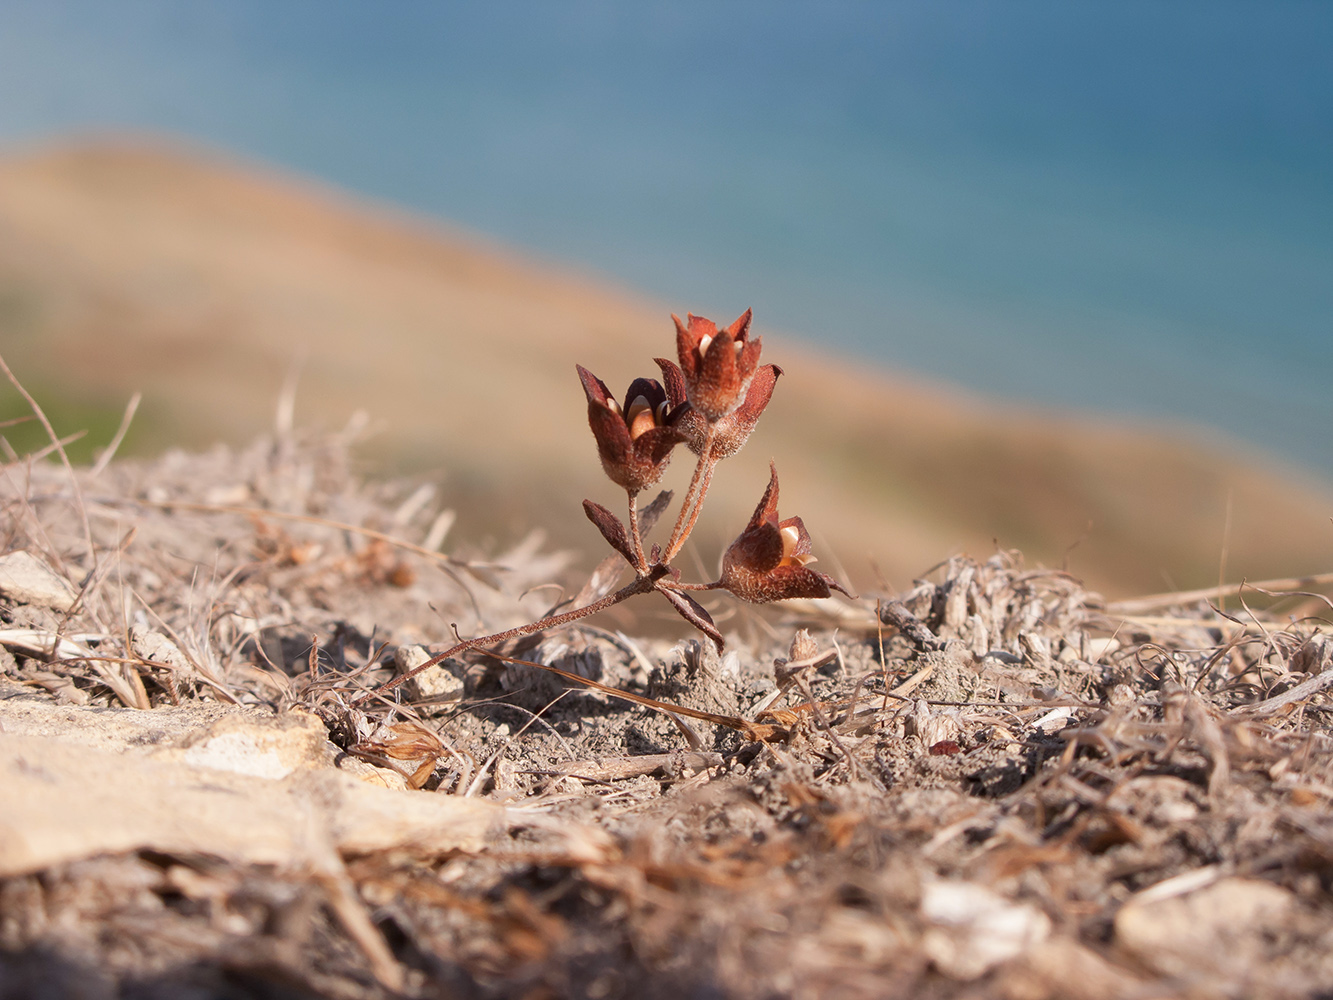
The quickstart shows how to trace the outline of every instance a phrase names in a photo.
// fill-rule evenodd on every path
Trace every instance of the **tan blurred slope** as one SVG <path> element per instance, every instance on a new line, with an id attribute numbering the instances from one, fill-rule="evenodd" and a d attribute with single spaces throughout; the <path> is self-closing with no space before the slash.
<path id="1" fill-rule="evenodd" d="M 0 162 L 0 349 L 25 382 L 76 410 L 80 401 L 118 409 L 135 388 L 146 392 L 139 447 L 238 441 L 268 427 L 283 377 L 303 358 L 297 422 L 337 426 L 365 408 L 383 429 L 369 458 L 421 470 L 441 468 L 475 529 L 540 523 L 592 553 L 600 542 L 576 504 L 583 495 L 620 506 L 598 467 L 573 363 L 584 363 L 620 393 L 634 375 L 657 374 L 650 359 L 674 350 L 670 311 L 688 312 L 690 301 L 661 306 L 311 183 L 157 142 L 102 140 L 12 155 Z M 786 368 L 769 412 L 745 452 L 719 470 L 718 497 L 700 525 L 698 552 L 709 562 L 759 498 L 773 457 L 782 475 L 782 514 L 800 513 L 812 529 L 827 572 L 840 560 L 858 587 L 873 584 L 872 560 L 897 587 L 954 551 L 986 554 L 995 544 L 1022 547 L 1030 560 L 1068 564 L 1090 582 L 1113 592 L 1215 583 L 1224 539 L 1229 538 L 1228 576 L 1256 578 L 1333 567 L 1333 499 L 1320 488 L 1168 436 L 1002 407 L 824 356 L 765 325 L 763 302 L 755 302 L 756 331 L 765 338 L 765 358 Z M 665 484 L 683 489 L 691 465 L 682 451 Z"/>

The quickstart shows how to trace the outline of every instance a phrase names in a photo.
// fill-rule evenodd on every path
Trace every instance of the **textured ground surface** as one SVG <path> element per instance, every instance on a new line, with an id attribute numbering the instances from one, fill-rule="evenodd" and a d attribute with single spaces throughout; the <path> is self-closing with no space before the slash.
<path id="1" fill-rule="evenodd" d="M 1327 602 L 1318 597 L 1227 595 L 1223 614 L 1191 595 L 1108 606 L 1066 574 L 1024 567 L 1017 553 L 948 560 L 897 597 L 898 628 L 877 624 L 876 596 L 764 616 L 712 603 L 729 645 L 720 658 L 675 619 L 601 617 L 503 650 L 654 699 L 737 719 L 731 728 L 670 717 L 478 652 L 445 664 L 383 699 L 355 700 L 432 645 L 533 620 L 581 585 L 537 539 L 490 557 L 440 539 L 450 519 L 410 483 L 359 483 L 347 470 L 345 441 L 290 439 L 71 474 L 45 462 L 6 465 L 0 494 L 0 824 L 0 997 L 586 996 L 591 997 L 1318 997 L 1333 980 L 1333 793 L 1325 685 L 1333 676 Z M 764 742 L 742 735 L 762 723 Z"/>

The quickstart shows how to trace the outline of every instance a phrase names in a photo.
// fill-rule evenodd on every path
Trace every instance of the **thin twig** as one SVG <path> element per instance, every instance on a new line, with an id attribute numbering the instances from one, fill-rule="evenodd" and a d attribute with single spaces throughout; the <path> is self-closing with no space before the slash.
<path id="1" fill-rule="evenodd" d="M 1 355 L 0 368 L 14 387 L 24 398 L 45 429 L 51 441 L 56 445 L 56 449 L 69 476 L 75 495 L 82 523 L 90 563 L 89 570 L 95 570 L 97 566 L 97 557 L 86 507 L 78 480 L 68 456 L 46 414 L 34 398 L 19 381 Z"/>
<path id="2" fill-rule="evenodd" d="M 514 741 L 530 728 L 535 722 L 539 721 L 541 716 L 563 698 L 569 691 L 562 691 L 538 712 L 515 733 L 505 739 L 504 743 L 483 763 L 467 789 L 463 794 L 464 797 L 469 797 L 479 790 L 491 766 L 498 760 Z"/>
<path id="3" fill-rule="evenodd" d="M 692 508 L 701 504 L 703 497 L 699 487 L 705 476 L 705 468 L 715 463 L 711 456 L 712 446 L 715 435 L 714 426 L 710 424 L 707 435 L 676 522 L 669 539 L 663 551 L 660 561 L 663 565 L 669 564 L 679 550 L 688 534 L 688 530 L 685 526 Z M 711 479 L 711 468 L 706 474 Z"/>
<path id="4" fill-rule="evenodd" d="M 1281 694 L 1257 703 L 1238 707 L 1232 711 L 1232 715 L 1258 718 L 1276 714 L 1314 695 L 1323 690 L 1333 686 L 1333 666 Z"/>
<path id="5" fill-rule="evenodd" d="M 487 655 L 508 663 L 527 666 L 552 673 L 576 684 L 670 715 L 676 714 L 732 729 L 750 741 L 764 741 L 781 732 L 783 727 L 751 722 L 734 716 L 722 715 L 689 708 L 619 689 L 547 664 L 517 658 L 493 651 L 488 650 Z"/>
<path id="6" fill-rule="evenodd" d="M 125 437 L 142 399 L 142 392 L 135 392 L 128 403 L 120 424 L 111 441 L 101 454 L 89 473 L 90 478 L 95 478 L 102 473 L 114 457 Z"/>
<path id="7" fill-rule="evenodd" d="M 1228 594 L 1238 592 L 1242 586 L 1273 591 L 1295 591 L 1299 589 L 1321 587 L 1333 584 L 1333 572 L 1309 576 L 1272 579 L 1250 584 L 1230 584 L 1223 588 L 1212 586 L 1196 590 L 1170 592 L 1113 602 L 1107 605 L 1107 611 L 1116 614 L 1132 614 L 1154 610 L 1179 604 L 1185 605 L 1213 599 L 1223 592 Z"/>

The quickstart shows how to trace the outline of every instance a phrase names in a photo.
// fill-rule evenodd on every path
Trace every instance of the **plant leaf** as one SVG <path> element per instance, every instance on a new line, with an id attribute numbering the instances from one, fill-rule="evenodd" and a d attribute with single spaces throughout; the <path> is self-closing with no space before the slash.
<path id="1" fill-rule="evenodd" d="M 621 521 L 608 510 L 600 505 L 585 499 L 583 505 L 586 515 L 599 530 L 607 542 L 633 566 L 635 562 L 626 531 Z"/>
<path id="2" fill-rule="evenodd" d="M 658 587 L 658 589 L 673 605 L 679 614 L 689 623 L 713 641 L 719 654 L 724 650 L 724 640 L 707 611 L 696 601 L 686 594 L 676 590 Z"/>

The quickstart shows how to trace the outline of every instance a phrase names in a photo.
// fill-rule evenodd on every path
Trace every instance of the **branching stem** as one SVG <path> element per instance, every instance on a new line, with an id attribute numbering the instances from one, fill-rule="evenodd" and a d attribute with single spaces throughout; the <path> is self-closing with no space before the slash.
<path id="1" fill-rule="evenodd" d="M 712 476 L 718 460 L 710 458 L 705 466 L 697 497 L 684 528 L 674 547 L 668 549 L 662 562 L 668 563 L 673 559 L 690 535 L 701 512 L 704 499 L 711 483 Z"/>
<path id="2" fill-rule="evenodd" d="M 660 589 L 669 589 L 681 591 L 708 591 L 720 589 L 724 589 L 721 581 L 717 581 L 710 583 L 691 583 L 671 582 L 663 581 L 658 585 Z"/>
<path id="3" fill-rule="evenodd" d="M 639 577 L 625 587 L 586 606 L 487 636 L 462 641 L 407 672 L 358 697 L 352 704 L 356 705 L 373 696 L 382 696 L 423 671 L 459 653 L 472 648 L 484 649 L 512 639 L 563 626 L 596 613 L 638 594 L 652 591 L 665 569 L 661 569 Z"/>
<path id="4" fill-rule="evenodd" d="M 712 456 L 715 428 L 710 424 L 693 476 L 671 535 L 659 561 L 660 565 L 669 565 L 688 537 L 697 519 L 717 461 Z"/>

